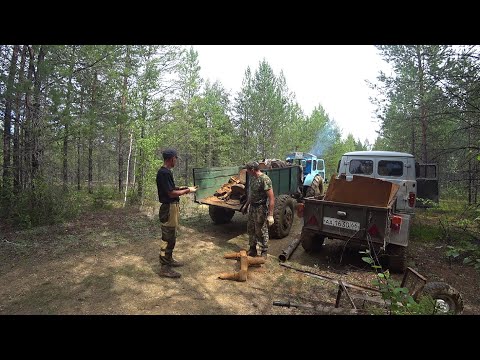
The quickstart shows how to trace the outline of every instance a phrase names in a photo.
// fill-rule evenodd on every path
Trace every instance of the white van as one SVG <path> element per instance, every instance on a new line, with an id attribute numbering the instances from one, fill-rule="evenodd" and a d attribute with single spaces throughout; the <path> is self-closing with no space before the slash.
<path id="1" fill-rule="evenodd" d="M 406 153 L 387 151 L 355 151 L 344 154 L 338 164 L 337 173 L 340 175 L 344 174 L 348 177 L 354 175 L 371 177 L 388 181 L 399 185 L 400 188 L 397 194 L 396 211 L 408 213 L 414 213 L 417 193 L 417 184 L 416 177 L 415 160 L 413 155 Z"/>

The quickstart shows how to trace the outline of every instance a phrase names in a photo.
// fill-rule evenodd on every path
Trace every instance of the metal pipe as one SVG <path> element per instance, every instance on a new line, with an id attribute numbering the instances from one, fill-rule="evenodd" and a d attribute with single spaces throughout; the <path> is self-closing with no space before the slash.
<path id="1" fill-rule="evenodd" d="M 293 240 L 287 248 L 283 250 L 281 254 L 279 256 L 279 260 L 282 262 L 284 262 L 290 258 L 293 253 L 300 243 L 301 239 L 302 238 L 298 238 L 298 239 Z"/>
<path id="2" fill-rule="evenodd" d="M 291 307 L 308 310 L 314 311 L 316 313 L 332 315 L 363 315 L 368 313 L 366 309 L 354 309 L 334 308 L 336 307 L 318 305 L 314 306 L 309 304 L 304 304 L 296 303 L 289 301 L 273 301 L 273 305 L 276 306 L 286 307 L 290 308 Z"/>

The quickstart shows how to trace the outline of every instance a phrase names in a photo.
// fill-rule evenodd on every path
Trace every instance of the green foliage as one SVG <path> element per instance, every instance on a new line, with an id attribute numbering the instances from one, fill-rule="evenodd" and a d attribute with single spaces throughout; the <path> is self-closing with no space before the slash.
<path id="1" fill-rule="evenodd" d="M 18 228 L 30 228 L 35 226 L 53 224 L 65 221 L 74 218 L 89 207 L 89 202 L 84 194 L 73 191 L 66 190 L 61 187 L 55 187 L 50 184 L 42 182 L 37 182 L 34 190 L 26 191 L 14 196 L 9 215 L 2 217 Z"/>
<path id="2" fill-rule="evenodd" d="M 93 209 L 112 209 L 113 207 L 112 201 L 119 200 L 121 196 L 118 192 L 116 188 L 102 185 L 94 191 L 93 196 Z"/>
<path id="3" fill-rule="evenodd" d="M 411 239 L 419 242 L 432 243 L 442 238 L 442 232 L 441 228 L 437 225 L 426 224 L 424 223 L 419 223 L 418 221 L 413 223 L 410 232 L 410 237 Z"/>
<path id="4" fill-rule="evenodd" d="M 474 266 L 475 270 L 480 270 L 480 245 L 479 241 L 480 237 L 480 210 L 478 206 L 468 205 L 463 201 L 454 198 L 446 200 L 442 200 L 437 207 L 419 210 L 417 211 L 415 220 L 412 227 L 411 234 L 412 239 L 416 241 L 423 241 L 427 242 L 440 241 L 445 243 L 445 247 L 444 254 L 449 263 L 456 262 L 462 262 L 465 264 Z"/>
<path id="5" fill-rule="evenodd" d="M 384 301 L 389 315 L 412 315 L 433 314 L 434 309 L 432 305 L 434 300 L 428 299 L 421 299 L 417 303 L 409 293 L 409 288 L 401 287 L 399 282 L 392 278 L 388 269 L 383 271 L 382 267 L 374 258 L 369 250 L 367 250 L 359 252 L 368 256 L 362 256 L 362 260 L 370 265 L 375 272 L 376 277 L 372 282 L 379 290 Z M 384 309 L 381 309 L 370 307 L 369 310 L 371 314 L 383 314 L 385 313 Z"/>

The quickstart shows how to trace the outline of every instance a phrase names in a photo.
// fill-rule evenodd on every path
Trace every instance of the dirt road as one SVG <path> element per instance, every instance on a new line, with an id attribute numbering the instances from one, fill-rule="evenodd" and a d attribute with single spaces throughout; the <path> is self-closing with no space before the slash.
<path id="1" fill-rule="evenodd" d="M 161 244 L 156 209 L 114 209 L 84 216 L 70 223 L 2 234 L 0 246 L 0 314 L 196 314 L 201 315 L 228 314 L 307 314 L 304 310 L 272 306 L 273 300 L 287 300 L 314 305 L 333 306 L 338 287 L 327 281 L 319 280 L 280 266 L 278 256 L 301 231 L 301 221 L 296 218 L 290 235 L 283 239 L 271 239 L 267 264 L 257 268 L 250 268 L 246 283 L 217 279 L 220 273 L 237 271 L 239 267 L 236 261 L 223 258 L 224 253 L 247 249 L 246 217 L 237 212 L 230 224 L 217 226 L 211 223 L 207 209 L 190 202 L 182 210 L 189 215 L 182 220 L 175 256 L 187 264 L 178 270 L 182 273 L 181 279 L 165 279 L 158 276 L 158 254 Z M 409 250 L 409 265 L 429 278 L 448 282 L 462 293 L 465 303 L 465 314 L 480 314 L 480 304 L 477 296 L 479 289 L 479 276 L 472 268 L 459 265 L 450 266 L 439 258 L 443 256 L 440 248 L 413 243 Z M 357 249 L 343 248 L 343 243 L 328 240 L 320 254 L 308 255 L 300 245 L 289 261 L 292 266 L 306 267 L 321 274 L 361 285 L 372 286 L 374 275 L 369 266 L 361 260 Z"/>

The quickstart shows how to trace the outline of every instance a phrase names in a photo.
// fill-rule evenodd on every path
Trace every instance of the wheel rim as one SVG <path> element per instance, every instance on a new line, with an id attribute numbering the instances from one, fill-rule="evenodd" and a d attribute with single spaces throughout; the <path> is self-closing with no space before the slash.
<path id="1" fill-rule="evenodd" d="M 444 314 L 448 313 L 451 309 L 449 302 L 443 299 L 435 299 L 435 312 L 437 313 Z"/>

